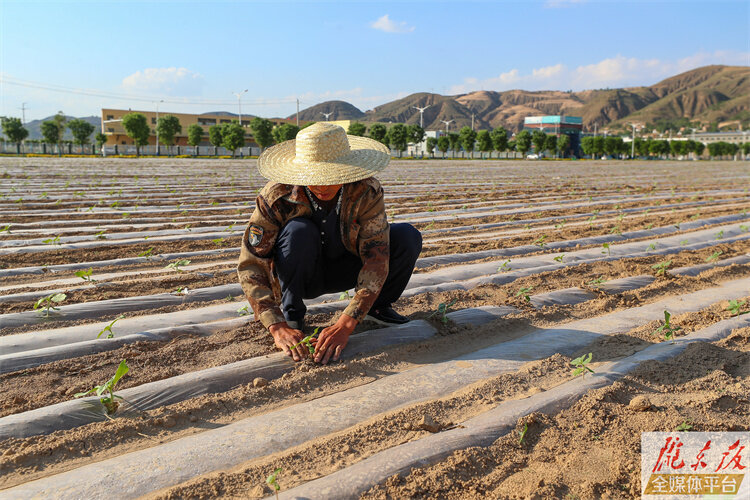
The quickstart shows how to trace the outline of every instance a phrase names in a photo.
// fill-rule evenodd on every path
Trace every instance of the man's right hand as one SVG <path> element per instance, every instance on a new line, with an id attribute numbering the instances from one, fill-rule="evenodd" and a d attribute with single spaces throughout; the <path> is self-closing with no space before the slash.
<path id="1" fill-rule="evenodd" d="M 280 322 L 272 325 L 268 328 L 274 339 L 275 345 L 283 351 L 287 355 L 292 357 L 294 361 L 299 361 L 305 358 L 309 355 L 309 350 L 305 345 L 300 343 L 304 336 L 302 331 L 290 328 L 286 322 Z M 299 344 L 295 348 L 294 344 Z"/>

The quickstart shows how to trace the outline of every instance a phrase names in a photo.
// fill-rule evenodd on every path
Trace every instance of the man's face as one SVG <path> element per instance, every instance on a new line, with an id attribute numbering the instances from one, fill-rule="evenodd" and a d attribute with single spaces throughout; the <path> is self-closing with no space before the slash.
<path id="1" fill-rule="evenodd" d="M 323 201 L 328 201 L 334 198 L 343 184 L 338 184 L 336 185 L 314 186 L 312 185 L 307 188 L 312 192 L 314 196 Z"/>

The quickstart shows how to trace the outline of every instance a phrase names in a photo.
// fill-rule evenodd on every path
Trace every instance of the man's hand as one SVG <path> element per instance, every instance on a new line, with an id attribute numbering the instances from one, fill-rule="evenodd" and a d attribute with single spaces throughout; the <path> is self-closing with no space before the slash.
<path id="1" fill-rule="evenodd" d="M 313 339 L 315 347 L 314 361 L 326 365 L 333 356 L 333 361 L 338 361 L 345 346 L 347 345 L 349 337 L 358 323 L 355 319 L 343 313 L 338 321 L 333 325 L 322 330 L 317 338 Z"/>
<path id="2" fill-rule="evenodd" d="M 299 342 L 305 337 L 302 331 L 290 328 L 286 322 L 281 322 L 272 325 L 268 328 L 274 339 L 275 345 L 283 351 L 287 355 L 292 357 L 294 361 L 299 361 L 307 357 L 309 351 L 307 347 Z M 296 344 L 300 345 L 293 347 Z"/>

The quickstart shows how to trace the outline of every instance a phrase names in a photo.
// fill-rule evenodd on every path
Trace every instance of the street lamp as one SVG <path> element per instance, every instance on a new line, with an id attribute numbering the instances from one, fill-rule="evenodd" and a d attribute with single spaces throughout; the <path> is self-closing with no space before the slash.
<path id="1" fill-rule="evenodd" d="M 158 127 L 159 121 L 158 123 L 159 117 L 159 103 L 164 102 L 163 98 L 162 100 L 156 101 L 154 101 L 156 105 L 156 154 L 158 157 L 160 153 L 159 136 L 159 131 Z M 168 154 L 169 156 L 169 151 Z"/>
<path id="2" fill-rule="evenodd" d="M 249 91 L 246 89 L 238 93 L 231 93 L 234 95 L 238 98 L 238 103 L 239 121 L 240 127 L 242 124 L 241 103 L 241 95 Z"/>

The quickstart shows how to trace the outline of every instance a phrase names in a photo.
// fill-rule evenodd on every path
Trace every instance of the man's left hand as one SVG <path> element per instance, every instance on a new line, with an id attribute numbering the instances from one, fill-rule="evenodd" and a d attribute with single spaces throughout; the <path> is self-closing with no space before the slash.
<path id="1" fill-rule="evenodd" d="M 349 337 L 358 323 L 355 319 L 343 313 L 338 321 L 333 325 L 322 330 L 317 339 L 314 339 L 315 347 L 314 361 L 326 365 L 332 357 L 333 361 L 338 361 L 345 346 L 347 345 Z"/>

